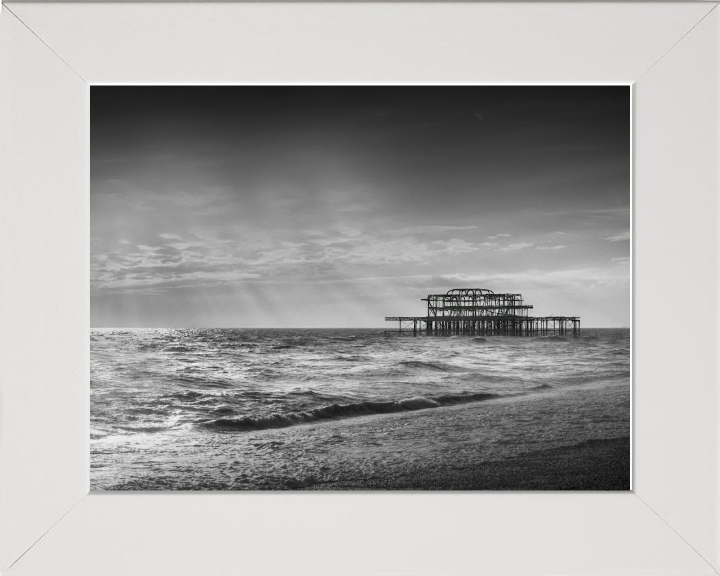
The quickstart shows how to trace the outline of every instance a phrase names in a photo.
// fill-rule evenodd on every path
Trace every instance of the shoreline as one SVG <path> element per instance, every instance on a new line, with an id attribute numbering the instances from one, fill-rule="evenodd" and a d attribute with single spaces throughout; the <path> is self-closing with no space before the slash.
<path id="1" fill-rule="evenodd" d="M 347 480 L 292 488 L 293 489 L 320 491 L 336 490 L 383 491 L 556 491 L 625 491 L 630 490 L 630 436 L 587 440 L 574 445 L 524 453 L 504 460 L 497 460 L 469 467 L 451 468 L 444 470 L 419 470 L 390 479 L 377 477 L 354 481 Z"/>
<path id="2" fill-rule="evenodd" d="M 206 491 L 295 491 L 384 491 L 629 490 L 630 462 L 629 418 L 625 412 L 629 389 L 611 386 L 564 393 L 530 395 L 509 400 L 471 403 L 426 410 L 325 421 L 291 427 L 236 434 L 206 434 L 138 435 L 133 442 L 91 444 L 91 489 L 95 491 L 155 490 Z"/>

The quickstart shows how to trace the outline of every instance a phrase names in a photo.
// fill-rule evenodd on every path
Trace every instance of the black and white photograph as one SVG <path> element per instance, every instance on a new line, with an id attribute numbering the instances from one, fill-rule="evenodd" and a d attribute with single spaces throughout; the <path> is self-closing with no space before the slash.
<path id="1" fill-rule="evenodd" d="M 629 85 L 313 85 L 163 86 L 95 85 L 90 90 L 90 484 L 93 491 L 254 491 L 267 490 L 340 491 L 630 490 L 631 98 Z"/>

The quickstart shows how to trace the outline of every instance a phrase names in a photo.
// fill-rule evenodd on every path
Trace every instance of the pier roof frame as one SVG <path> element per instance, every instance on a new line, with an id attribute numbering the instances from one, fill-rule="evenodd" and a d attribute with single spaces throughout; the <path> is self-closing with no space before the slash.
<path id="1" fill-rule="evenodd" d="M 476 293 L 487 294 L 493 294 L 492 290 L 480 288 L 455 288 L 447 291 L 447 295 L 456 294 L 456 293 L 463 294 L 467 294 L 471 293 L 476 294 Z"/>
<path id="2" fill-rule="evenodd" d="M 477 296 L 484 299 L 496 299 L 512 297 L 518 297 L 522 298 L 522 294 L 518 293 L 497 293 L 489 291 L 488 292 L 478 293 L 467 292 L 457 293 L 430 294 L 425 298 L 420 299 L 424 301 L 431 299 L 455 299 L 460 297 Z"/>
<path id="3" fill-rule="evenodd" d="M 717 2 L 393 3 L 173 3 L 26 3 L 15 0 L 0 8 L 0 231 L 2 282 L 0 293 L 0 423 L 0 569 L 6 576 L 253 574 L 335 575 L 340 565 L 351 576 L 364 576 L 375 572 L 497 575 L 608 574 L 643 576 L 717 576 L 720 565 L 720 496 L 719 309 L 718 174 L 720 10 Z M 633 86 L 634 117 L 633 280 L 633 492 L 609 494 L 593 493 L 321 494 L 89 494 L 88 405 L 88 88 L 90 84 L 424 83 L 428 84 L 625 83 Z M 709 295 L 708 314 L 688 317 L 681 330 L 692 338 L 670 336 L 661 309 L 675 298 L 675 282 L 667 282 L 668 272 L 702 286 Z M 323 561 L 318 563 L 317 542 L 323 542 Z M 359 545 L 373 553 L 357 554 Z"/>

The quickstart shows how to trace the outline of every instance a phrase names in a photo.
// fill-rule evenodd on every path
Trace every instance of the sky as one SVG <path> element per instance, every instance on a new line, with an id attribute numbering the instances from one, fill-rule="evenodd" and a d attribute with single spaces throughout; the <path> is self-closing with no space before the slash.
<path id="1" fill-rule="evenodd" d="M 630 325 L 630 88 L 626 86 L 248 86 L 185 87 L 92 86 L 91 93 L 91 323 L 93 327 L 393 327 L 384 316 L 425 314 L 422 298 L 454 288 L 480 288 L 522 294 L 533 315 L 581 316 L 582 327 L 625 327 Z"/>

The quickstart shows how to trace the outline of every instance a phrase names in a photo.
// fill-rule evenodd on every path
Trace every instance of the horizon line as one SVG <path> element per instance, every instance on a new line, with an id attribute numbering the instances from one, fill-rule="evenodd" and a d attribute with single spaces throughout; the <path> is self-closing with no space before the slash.
<path id="1" fill-rule="evenodd" d="M 398 331 L 387 326 L 379 327 L 342 327 L 332 326 L 310 327 L 283 327 L 261 326 L 91 326 L 90 330 L 99 329 L 217 329 L 240 330 L 318 330 L 328 329 L 357 330 L 372 330 L 381 329 Z M 587 326 L 580 329 L 630 329 L 630 326 Z"/>

